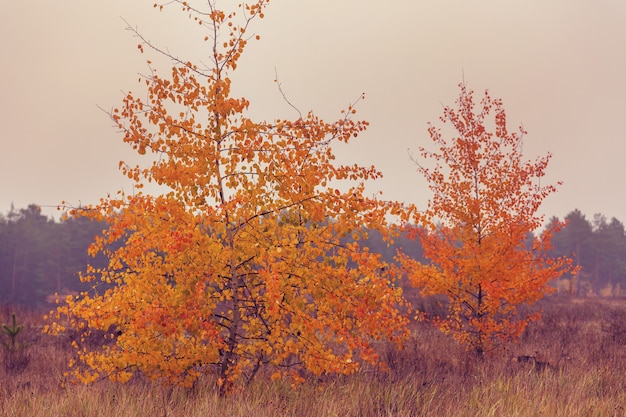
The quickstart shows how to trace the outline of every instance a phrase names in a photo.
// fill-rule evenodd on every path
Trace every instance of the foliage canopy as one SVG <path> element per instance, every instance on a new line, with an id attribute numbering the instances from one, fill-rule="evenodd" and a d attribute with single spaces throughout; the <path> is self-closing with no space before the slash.
<path id="1" fill-rule="evenodd" d="M 348 106 L 337 121 L 326 122 L 311 112 L 295 120 L 254 121 L 247 116 L 249 101 L 231 95 L 231 76 L 250 38 L 249 24 L 263 15 L 267 1 L 259 0 L 229 12 L 218 9 L 213 1 L 205 2 L 206 10 L 178 1 L 184 12 L 205 28 L 211 54 L 207 68 L 169 56 L 174 63 L 168 77 L 155 70 L 141 80 L 147 87 L 147 94 L 127 93 L 121 106 L 110 113 L 128 143 L 140 154 L 154 154 L 154 162 L 149 167 L 119 165 L 125 175 L 136 181 L 138 190 L 147 182 L 155 182 L 170 191 L 156 197 L 141 192 L 102 199 L 98 205 L 73 210 L 70 214 L 108 221 L 108 227 L 90 247 L 91 254 L 105 253 L 109 260 L 105 268 L 88 268 L 81 278 L 94 283 L 94 290 L 71 299 L 57 310 L 56 317 L 85 332 L 83 340 L 94 330 L 105 332 L 108 341 L 96 348 L 77 342 L 76 375 L 86 383 L 104 376 L 124 382 L 138 371 L 153 379 L 190 386 L 203 373 L 216 372 L 224 392 L 237 381 L 252 379 L 259 369 L 271 367 L 274 377 L 289 377 L 297 383 L 305 374 L 352 373 L 364 362 L 378 362 L 373 343 L 381 338 L 399 342 L 407 336 L 406 319 L 396 308 L 402 301 L 401 291 L 393 285 L 397 271 L 358 243 L 363 229 L 378 230 L 387 235 L 387 216 L 407 213 L 402 205 L 366 196 L 363 182 L 382 176 L 374 167 L 335 164 L 332 144 L 351 140 L 367 127 L 367 122 L 353 121 L 354 105 Z M 142 38 L 140 50 L 158 49 Z"/>
<path id="2" fill-rule="evenodd" d="M 418 171 L 427 180 L 433 195 L 418 227 L 412 230 L 420 239 L 425 255 L 433 263 L 424 265 L 406 256 L 399 256 L 412 283 L 426 295 L 443 295 L 448 303 L 448 316 L 434 318 L 438 326 L 481 354 L 505 341 L 516 339 L 534 316 L 519 316 L 517 306 L 534 302 L 550 291 L 546 283 L 571 269 L 567 258 L 552 259 L 547 255 L 553 230 L 547 230 L 526 246 L 527 236 L 542 225 L 542 217 L 537 215 L 538 207 L 545 197 L 557 190 L 555 185 L 540 185 L 551 155 L 525 162 L 522 157 L 523 129 L 513 133 L 507 130 L 505 111 L 501 100 L 492 98 L 486 91 L 477 108 L 472 92 L 462 82 L 456 108 L 446 106 L 440 119 L 442 123 L 451 125 L 457 135 L 448 140 L 436 126 L 430 124 L 428 131 L 436 152 L 419 147 L 422 158 L 436 162 L 433 168 L 418 163 Z M 491 114 L 494 118 L 492 124 L 488 121 Z M 561 224 L 557 222 L 552 225 L 557 229 Z"/>

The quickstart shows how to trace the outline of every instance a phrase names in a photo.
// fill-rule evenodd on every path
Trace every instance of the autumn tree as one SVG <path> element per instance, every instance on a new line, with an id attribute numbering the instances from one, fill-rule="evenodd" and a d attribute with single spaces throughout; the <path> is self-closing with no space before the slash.
<path id="1" fill-rule="evenodd" d="M 525 131 L 508 132 L 502 100 L 492 98 L 486 91 L 477 109 L 472 91 L 462 82 L 456 108 L 446 106 L 440 119 L 443 124 L 449 124 L 455 132 L 449 140 L 439 128 L 429 124 L 429 136 L 437 149 L 432 152 L 420 146 L 421 159 L 414 158 L 419 172 L 427 181 L 432 194 L 427 209 L 419 219 L 419 227 L 413 227 L 413 235 L 419 238 L 428 264 L 421 264 L 404 255 L 399 256 L 412 282 L 425 296 L 438 295 L 447 299 L 448 316 L 432 318 L 439 327 L 481 355 L 506 341 L 515 340 L 536 315 L 521 315 L 518 306 L 535 302 L 549 292 L 548 282 L 570 269 L 567 258 L 552 259 L 546 255 L 553 230 L 547 230 L 534 239 L 530 248 L 527 244 L 527 235 L 542 226 L 543 217 L 536 213 L 543 199 L 556 190 L 556 186 L 540 184 L 550 158 L 550 154 L 532 161 L 523 161 L 522 146 Z M 434 161 L 434 166 L 427 166 L 426 160 Z"/>
<path id="2" fill-rule="evenodd" d="M 166 76 L 154 69 L 140 81 L 148 88 L 144 94 L 126 93 L 122 106 L 109 113 L 129 144 L 136 152 L 155 156 L 151 165 L 131 167 L 121 162 L 121 171 L 136 182 L 135 190 L 152 181 L 168 191 L 155 196 L 140 192 L 105 198 L 97 205 L 72 210 L 70 215 L 108 221 L 108 227 L 90 247 L 90 254 L 106 253 L 109 260 L 105 268 L 87 268 L 81 279 L 94 283 L 92 291 L 83 293 L 55 312 L 57 330 L 62 319 L 84 332 L 84 338 L 97 329 L 108 339 L 97 347 L 77 341 L 76 375 L 85 383 L 104 377 L 123 382 L 139 372 L 152 379 L 189 386 L 202 374 L 214 373 L 223 392 L 239 381 L 250 381 L 261 369 L 271 369 L 272 378 L 287 377 L 296 382 L 308 374 L 352 373 L 366 362 L 377 363 L 374 342 L 381 339 L 399 342 L 406 337 L 406 319 L 395 309 L 402 300 L 400 290 L 393 285 L 396 271 L 359 243 L 363 229 L 376 230 L 388 236 L 386 217 L 403 213 L 403 207 L 365 194 L 365 182 L 382 176 L 374 167 L 336 164 L 332 144 L 350 141 L 366 128 L 367 122 L 353 120 L 354 104 L 347 107 L 336 121 L 326 122 L 311 112 L 294 120 L 253 121 L 248 115 L 249 101 L 231 94 L 232 75 L 247 44 L 255 36 L 249 35 L 251 22 L 262 17 L 268 1 L 260 0 L 231 11 L 219 10 L 213 0 L 196 7 L 189 2 L 175 1 L 195 24 L 200 24 L 206 31 L 209 55 L 202 67 L 168 54 L 174 65 Z M 142 51 L 163 52 L 136 32 Z"/>

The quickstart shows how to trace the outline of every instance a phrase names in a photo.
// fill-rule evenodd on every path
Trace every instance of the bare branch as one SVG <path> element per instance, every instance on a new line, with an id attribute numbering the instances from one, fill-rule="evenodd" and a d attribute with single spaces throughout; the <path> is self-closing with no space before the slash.
<path id="1" fill-rule="evenodd" d="M 292 104 L 286 96 L 282 88 L 282 84 L 278 81 L 278 76 L 276 66 L 275 69 L 275 81 L 277 85 L 278 89 L 286 103 L 292 107 L 299 115 L 299 119 L 303 119 L 302 113 L 301 112 L 296 106 Z"/>

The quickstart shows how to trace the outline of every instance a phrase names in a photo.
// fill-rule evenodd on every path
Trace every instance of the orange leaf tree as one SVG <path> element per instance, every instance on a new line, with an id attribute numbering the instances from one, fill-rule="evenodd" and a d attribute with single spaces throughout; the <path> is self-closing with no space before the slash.
<path id="1" fill-rule="evenodd" d="M 376 168 L 335 164 L 332 143 L 347 142 L 365 129 L 368 123 L 353 121 L 354 106 L 349 106 L 337 121 L 328 123 L 310 113 L 295 120 L 254 121 L 247 117 L 248 100 L 231 96 L 231 78 L 249 37 L 248 26 L 254 18 L 261 17 L 267 2 L 262 0 L 229 13 L 216 8 L 211 0 L 206 11 L 178 1 L 185 11 L 208 30 L 210 66 L 201 68 L 168 55 L 175 63 L 168 77 L 161 76 L 155 69 L 141 81 L 147 85 L 147 95 L 126 94 L 122 107 L 110 113 L 128 143 L 140 154 L 155 154 L 154 162 L 147 167 L 120 165 L 123 172 L 137 183 L 137 190 L 147 181 L 166 187 L 166 193 L 156 196 L 140 193 L 105 198 L 98 205 L 72 210 L 72 215 L 106 220 L 109 225 L 90 247 L 91 254 L 105 253 L 110 261 L 105 269 L 88 268 L 81 279 L 100 283 L 56 311 L 56 316 L 88 335 L 95 330 L 106 333 L 107 342 L 94 345 L 77 343 L 76 375 L 86 383 L 104 376 L 125 382 L 137 371 L 153 379 L 190 386 L 200 375 L 214 372 L 223 391 L 238 381 L 251 380 L 259 369 L 272 369 L 272 377 L 290 377 L 297 382 L 305 374 L 352 373 L 364 362 L 378 362 L 373 342 L 382 339 L 399 342 L 406 337 L 406 318 L 396 310 L 403 297 L 394 283 L 395 270 L 358 243 L 366 229 L 386 231 L 386 215 L 403 213 L 403 206 L 364 195 L 364 181 L 381 177 Z M 142 50 L 157 48 L 142 38 Z"/>
<path id="2" fill-rule="evenodd" d="M 445 296 L 448 307 L 448 316 L 433 318 L 438 326 L 480 354 L 510 340 L 515 340 L 535 315 L 521 315 L 516 308 L 521 304 L 531 304 L 549 292 L 548 282 L 568 270 L 570 263 L 566 258 L 552 259 L 545 255 L 550 246 L 551 230 L 547 230 L 528 244 L 526 237 L 542 225 L 542 216 L 537 215 L 538 208 L 545 197 L 556 191 L 556 186 L 540 184 L 551 155 L 529 161 L 522 160 L 523 129 L 512 133 L 507 130 L 505 110 L 500 99 L 493 99 L 486 91 L 477 109 L 471 92 L 462 82 L 456 108 L 446 106 L 440 119 L 445 124 L 450 124 L 456 133 L 451 139 L 446 139 L 439 128 L 429 124 L 428 132 L 438 151 L 433 152 L 420 147 L 421 158 L 434 161 L 434 167 L 427 167 L 416 160 L 419 173 L 425 177 L 433 194 L 426 211 L 420 218 L 418 227 L 413 228 L 413 236 L 419 236 L 426 258 L 432 262 L 424 266 L 405 256 L 399 256 L 412 282 L 425 295 Z"/>

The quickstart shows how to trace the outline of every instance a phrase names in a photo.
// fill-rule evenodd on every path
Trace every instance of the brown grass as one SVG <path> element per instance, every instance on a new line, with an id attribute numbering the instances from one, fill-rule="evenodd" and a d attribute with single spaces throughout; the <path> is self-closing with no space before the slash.
<path id="1" fill-rule="evenodd" d="M 390 362 L 391 372 L 365 370 L 361 373 L 324 382 L 310 381 L 294 390 L 286 384 L 260 378 L 248 389 L 226 398 L 220 398 L 210 377 L 203 379 L 193 390 L 171 389 L 139 379 L 125 386 L 103 381 L 92 386 L 70 385 L 63 375 L 71 352 L 66 340 L 41 334 L 42 321 L 40 315 L 18 310 L 18 321 L 26 324 L 22 340 L 26 343 L 30 360 L 25 370 L 8 372 L 4 366 L 4 357 L 0 369 L 0 416 L 219 416 L 372 416 L 457 416 L 462 417 L 513 416 L 626 416 L 626 300 L 579 300 L 552 298 L 539 304 L 544 311 L 544 320 L 534 324 L 526 331 L 520 343 L 489 357 L 478 359 L 468 354 L 452 340 L 425 324 L 416 326 L 413 343 L 401 352 L 381 345 L 382 356 Z M 5 322 L 11 313 L 8 308 L 0 309 L 0 321 Z"/>

